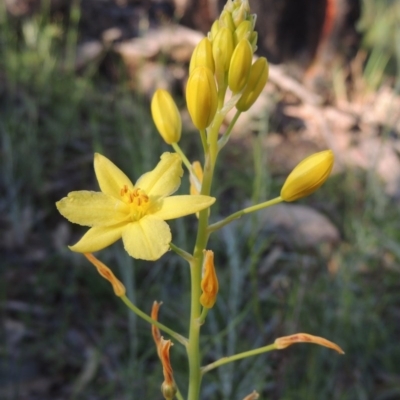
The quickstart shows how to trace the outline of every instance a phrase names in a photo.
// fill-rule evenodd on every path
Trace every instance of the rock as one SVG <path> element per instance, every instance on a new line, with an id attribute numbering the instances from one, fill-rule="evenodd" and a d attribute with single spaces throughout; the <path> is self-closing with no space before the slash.
<path id="1" fill-rule="evenodd" d="M 279 204 L 258 212 L 260 221 L 263 226 L 262 231 L 273 235 L 278 239 L 292 247 L 303 250 L 318 249 L 322 244 L 327 244 L 331 247 L 337 244 L 340 240 L 340 235 L 336 226 L 324 215 L 309 206 L 292 204 Z"/>

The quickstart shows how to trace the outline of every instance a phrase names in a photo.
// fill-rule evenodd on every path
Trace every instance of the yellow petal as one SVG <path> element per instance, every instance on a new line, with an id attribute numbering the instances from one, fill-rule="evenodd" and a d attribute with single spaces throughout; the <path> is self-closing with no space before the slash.
<path id="1" fill-rule="evenodd" d="M 214 203 L 216 199 L 212 197 L 208 196 L 200 195 L 182 195 L 178 196 L 174 196 L 163 199 L 161 207 L 157 212 L 152 215 L 163 220 L 167 220 L 177 218 L 198 212 L 210 206 Z"/>
<path id="2" fill-rule="evenodd" d="M 277 349 L 283 349 L 293 344 L 298 343 L 311 343 L 318 344 L 322 346 L 330 348 L 336 351 L 341 354 L 344 354 L 344 352 L 339 346 L 332 342 L 326 339 L 321 337 L 315 336 L 305 333 L 299 333 L 287 336 L 278 338 L 274 341 Z"/>
<path id="3" fill-rule="evenodd" d="M 101 250 L 106 247 L 112 244 L 116 241 L 121 238 L 123 229 L 126 225 L 126 222 L 121 224 L 109 227 L 96 227 L 89 229 L 87 233 L 81 238 L 81 240 L 74 245 L 69 247 L 73 251 L 83 253 L 92 253 Z"/>
<path id="4" fill-rule="evenodd" d="M 165 197 L 175 192 L 179 188 L 181 181 L 181 176 L 183 175 L 182 162 L 180 156 L 175 153 L 163 153 L 160 161 L 153 170 L 141 176 L 136 183 L 135 187 L 143 190 L 149 197 Z"/>
<path id="5" fill-rule="evenodd" d="M 128 218 L 129 209 L 126 204 L 110 196 L 100 192 L 86 191 L 76 191 L 68 193 L 68 196 L 56 203 L 57 208 L 61 214 L 71 222 L 86 226 L 109 226 L 121 223 Z"/>
<path id="6" fill-rule="evenodd" d="M 119 199 L 121 189 L 126 185 L 129 190 L 132 190 L 134 187 L 132 183 L 128 177 L 114 164 L 110 160 L 98 153 L 95 153 L 94 160 L 94 167 L 96 175 L 101 191 L 106 194 L 115 197 Z"/>
<path id="7" fill-rule="evenodd" d="M 146 216 L 137 222 L 133 222 L 127 225 L 122 234 L 122 237 L 125 249 L 133 258 L 147 260 L 157 260 L 169 249 L 169 245 L 172 239 L 170 229 L 167 223 L 160 219 L 150 216 Z"/>

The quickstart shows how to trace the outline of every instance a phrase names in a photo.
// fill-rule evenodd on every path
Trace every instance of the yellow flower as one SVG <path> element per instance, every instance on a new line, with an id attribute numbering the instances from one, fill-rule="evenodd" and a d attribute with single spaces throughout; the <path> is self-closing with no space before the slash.
<path id="1" fill-rule="evenodd" d="M 334 163 L 334 156 L 331 150 L 321 151 L 306 158 L 298 164 L 288 176 L 281 190 L 281 196 L 284 201 L 289 202 L 305 197 L 317 190 L 328 178 Z"/>
<path id="2" fill-rule="evenodd" d="M 60 213 L 71 222 L 91 227 L 78 243 L 69 248 L 74 251 L 84 253 L 91 253 L 102 249 L 122 238 L 125 249 L 132 257 L 147 260 L 157 260 L 168 250 L 172 238 L 169 226 L 165 221 L 198 212 L 214 204 L 215 198 L 201 195 L 195 196 L 189 195 L 169 196 L 179 188 L 183 172 L 179 155 L 170 153 L 164 153 L 158 165 L 151 171 L 141 176 L 134 186 L 124 173 L 109 160 L 96 152 L 94 159 L 94 168 L 101 192 L 85 191 L 76 191 L 70 193 L 56 204 Z"/>

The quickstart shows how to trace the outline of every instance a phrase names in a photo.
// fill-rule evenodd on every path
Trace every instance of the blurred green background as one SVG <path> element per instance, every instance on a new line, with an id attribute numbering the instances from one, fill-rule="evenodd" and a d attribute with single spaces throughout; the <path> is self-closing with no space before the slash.
<path id="1" fill-rule="evenodd" d="M 93 152 L 100 152 L 112 160 L 134 180 L 154 166 L 162 152 L 169 150 L 158 135 L 151 120 L 148 97 L 133 89 L 124 62 L 105 53 L 87 63 L 84 68 L 76 68 L 76 51 L 83 34 L 80 30 L 81 8 L 76 1 L 63 14 L 52 14 L 44 1 L 40 10 L 20 18 L 12 17 L 0 3 L 0 251 L 0 398 L 5 400 L 108 399 L 159 399 L 162 373 L 147 323 L 130 314 L 82 255 L 71 253 L 66 246 L 79 238 L 85 230 L 67 223 L 56 211 L 54 203 L 72 190 L 97 188 L 92 166 Z M 344 357 L 318 346 L 302 345 L 227 365 L 205 375 L 203 399 L 241 399 L 255 388 L 264 399 L 400 400 L 400 225 L 398 196 L 389 195 L 373 169 L 349 168 L 339 170 L 319 192 L 301 202 L 326 215 L 337 227 L 341 240 L 332 246 L 321 245 L 301 248 L 267 231 L 259 215 L 249 216 L 223 230 L 209 243 L 216 254 L 221 289 L 219 299 L 204 328 L 204 358 L 207 363 L 223 356 L 269 344 L 277 337 L 303 331 L 333 340 L 347 352 Z M 154 264 L 130 259 L 117 243 L 99 256 L 126 283 L 130 300 L 149 313 L 154 299 L 163 301 L 159 320 L 185 334 L 189 309 L 189 272 L 184 262 L 170 252 Z M 214 192 L 220 203 L 213 208 L 213 220 L 242 208 L 245 202 L 263 200 L 277 195 L 285 177 L 268 168 L 270 155 L 261 146 L 272 125 L 273 115 L 264 114 L 244 143 L 233 140 L 220 160 Z M 397 99 L 400 89 L 400 5 L 396 0 L 362 0 L 358 27 L 361 37 L 358 51 L 365 55 L 361 68 L 353 73 L 353 80 L 363 84 L 353 89 L 353 98 L 376 93 L 385 85 Z M 194 243 L 195 217 L 190 217 L 171 223 L 175 243 L 190 251 Z M 185 391 L 186 357 L 178 343 L 171 349 L 176 381 Z M 199 158 L 200 144 L 196 133 L 187 128 L 180 143 L 192 159 Z M 348 89 L 343 67 L 337 64 L 333 93 Z M 380 140 L 397 139 L 400 133 L 395 126 L 383 126 L 379 134 Z M 189 185 L 185 176 L 180 192 L 186 193 Z M 183 98 L 176 99 L 184 107 Z M 103 68 L 112 65 L 112 72 Z"/>

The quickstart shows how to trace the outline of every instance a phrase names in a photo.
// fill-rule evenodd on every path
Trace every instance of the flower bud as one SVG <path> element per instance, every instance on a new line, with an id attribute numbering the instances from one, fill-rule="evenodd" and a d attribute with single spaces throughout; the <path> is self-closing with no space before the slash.
<path id="1" fill-rule="evenodd" d="M 281 197 L 284 201 L 291 202 L 307 196 L 319 188 L 328 179 L 334 163 L 334 156 L 331 150 L 321 151 L 306 158 L 296 166 L 287 178 L 281 190 Z"/>
<path id="2" fill-rule="evenodd" d="M 200 302 L 202 306 L 209 309 L 213 307 L 216 301 L 217 296 L 219 288 L 218 278 L 215 271 L 214 260 L 214 255 L 213 251 L 209 250 L 205 250 L 205 257 L 203 269 L 203 277 L 201 283 L 201 288 L 203 292 L 200 298 Z"/>
<path id="3" fill-rule="evenodd" d="M 252 47 L 253 53 L 257 50 L 258 33 L 255 31 L 253 32 L 252 32 L 249 38 L 249 41 Z"/>
<path id="4" fill-rule="evenodd" d="M 255 61 L 251 68 L 247 84 L 244 90 L 242 95 L 236 104 L 236 108 L 240 111 L 247 111 L 254 103 L 262 91 L 267 81 L 268 77 L 268 71 L 269 69 L 267 60 L 263 57 L 261 57 Z"/>
<path id="5" fill-rule="evenodd" d="M 236 29 L 233 36 L 235 45 L 237 45 L 238 44 L 240 40 L 249 38 L 253 31 L 251 22 L 246 20 L 246 21 L 241 22 L 237 28 Z"/>
<path id="6" fill-rule="evenodd" d="M 252 62 L 252 47 L 247 39 L 242 39 L 238 44 L 235 49 L 232 56 L 229 69 L 228 82 L 229 87 L 234 94 L 238 93 L 243 89 L 246 84 L 248 80 Z"/>
<path id="7" fill-rule="evenodd" d="M 250 7 L 248 2 L 247 1 L 243 1 L 240 5 L 241 6 L 237 7 L 232 13 L 232 16 L 233 22 L 236 27 L 242 22 L 247 19 L 246 18 L 250 11 Z"/>
<path id="8" fill-rule="evenodd" d="M 235 29 L 235 26 L 232 18 L 232 14 L 229 12 L 225 10 L 223 10 L 220 16 L 219 20 L 219 24 L 220 28 L 225 27 L 229 29 L 232 33 Z"/>
<path id="9" fill-rule="evenodd" d="M 151 111 L 154 122 L 161 136 L 167 144 L 177 143 L 180 139 L 182 126 L 180 114 L 178 109 L 171 95 L 166 90 L 158 89 L 153 96 L 151 104 Z"/>
<path id="10" fill-rule="evenodd" d="M 215 38 L 212 43 L 212 48 L 216 71 L 217 70 L 227 71 L 229 67 L 231 58 L 233 51 L 233 34 L 231 30 L 226 27 L 222 27 L 218 32 Z"/>
<path id="11" fill-rule="evenodd" d="M 209 68 L 213 73 L 215 69 L 214 65 L 214 61 L 212 51 L 212 46 L 210 40 L 207 38 L 203 38 L 197 45 L 194 50 L 191 59 L 189 69 L 189 74 L 191 74 L 195 68 L 199 66 L 203 66 Z"/>
<path id="12" fill-rule="evenodd" d="M 188 110 L 193 122 L 197 129 L 202 130 L 209 126 L 213 119 L 217 110 L 218 100 L 217 90 L 215 80 L 212 71 L 208 68 L 202 66 L 195 68 L 189 77 L 186 89 L 186 99 Z"/>
<path id="13" fill-rule="evenodd" d="M 217 19 L 212 25 L 210 32 L 208 33 L 208 37 L 210 41 L 213 41 L 215 38 L 220 28 L 219 22 Z"/>

